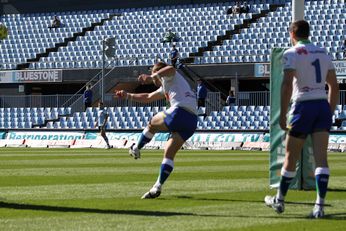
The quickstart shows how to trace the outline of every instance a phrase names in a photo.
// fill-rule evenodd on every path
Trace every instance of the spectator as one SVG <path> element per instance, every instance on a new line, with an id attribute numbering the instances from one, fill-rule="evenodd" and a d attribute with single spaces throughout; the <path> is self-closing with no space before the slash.
<path id="1" fill-rule="evenodd" d="M 231 89 L 229 92 L 229 96 L 227 96 L 226 103 L 228 106 L 234 106 L 236 101 L 236 99 L 233 91 Z"/>
<path id="2" fill-rule="evenodd" d="M 231 7 L 227 9 L 226 14 L 233 14 L 233 7 Z"/>
<path id="3" fill-rule="evenodd" d="M 98 114 L 98 119 L 97 123 L 100 133 L 100 134 L 106 143 L 107 147 L 107 149 L 110 149 L 111 147 L 109 143 L 109 140 L 106 134 L 106 127 L 109 115 L 108 115 L 107 111 L 104 107 L 104 105 L 102 101 L 101 100 L 98 104 L 99 109 Z"/>
<path id="4" fill-rule="evenodd" d="M 244 2 L 244 5 L 240 7 L 240 12 L 238 13 L 249 13 L 250 11 L 250 7 L 246 4 L 248 3 Z"/>
<path id="5" fill-rule="evenodd" d="M 343 45 L 342 46 L 343 57 L 345 60 L 346 56 L 346 40 L 345 38 Z"/>
<path id="6" fill-rule="evenodd" d="M 232 7 L 232 11 L 234 17 L 235 14 L 239 14 L 240 12 L 240 4 L 238 1 L 235 6 Z"/>
<path id="7" fill-rule="evenodd" d="M 207 95 L 207 89 L 202 82 L 201 78 L 200 80 L 199 78 L 197 81 L 198 84 L 197 89 L 197 100 L 198 108 L 201 107 L 205 107 L 205 102 Z"/>
<path id="8" fill-rule="evenodd" d="M 170 43 L 174 42 L 178 42 L 179 41 L 179 37 L 175 34 L 177 33 L 172 32 L 172 28 L 169 28 L 167 33 L 165 35 L 162 41 L 161 41 L 164 45 L 166 42 Z"/>
<path id="9" fill-rule="evenodd" d="M 87 85 L 83 95 L 84 105 L 85 106 L 84 110 L 88 109 L 87 108 L 87 107 L 91 107 L 92 103 L 93 93 L 91 89 L 91 85 Z"/>
<path id="10" fill-rule="evenodd" d="M 179 57 L 179 52 L 176 48 L 176 46 L 177 45 L 173 44 L 172 49 L 170 53 L 171 65 L 174 67 L 176 67 L 176 64 Z"/>
<path id="11" fill-rule="evenodd" d="M 54 18 L 51 24 L 51 26 L 49 26 L 49 29 L 56 28 L 54 29 L 59 28 L 61 27 L 61 22 L 56 15 L 55 17 L 54 15 Z"/>

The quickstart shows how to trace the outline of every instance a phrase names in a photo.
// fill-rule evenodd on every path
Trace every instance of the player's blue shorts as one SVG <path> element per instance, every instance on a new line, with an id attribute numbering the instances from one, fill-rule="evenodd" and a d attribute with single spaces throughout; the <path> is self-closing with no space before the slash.
<path id="1" fill-rule="evenodd" d="M 329 131 L 332 125 L 332 113 L 330 109 L 330 106 L 327 100 L 312 100 L 308 101 L 298 102 L 292 105 L 289 124 L 289 128 L 290 134 L 294 134 L 307 135 L 315 132 L 322 131 Z"/>
<path id="2" fill-rule="evenodd" d="M 194 114 L 182 108 L 175 108 L 172 113 L 170 113 L 164 112 L 165 116 L 164 121 L 170 132 L 177 132 L 185 142 L 187 140 L 191 137 L 195 131 L 197 127 L 197 115 Z"/>

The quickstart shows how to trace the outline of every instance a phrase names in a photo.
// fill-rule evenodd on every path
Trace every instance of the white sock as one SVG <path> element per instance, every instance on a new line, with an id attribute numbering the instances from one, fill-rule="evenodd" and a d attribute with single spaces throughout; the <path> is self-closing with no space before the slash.
<path id="1" fill-rule="evenodd" d="M 162 186 L 159 181 L 159 179 L 157 179 L 157 180 L 153 186 L 153 188 L 161 188 Z"/>
<path id="2" fill-rule="evenodd" d="M 316 200 L 315 204 L 320 205 L 324 205 L 325 199 L 321 198 L 318 194 Z"/>
<path id="3" fill-rule="evenodd" d="M 153 135 L 150 131 L 149 133 L 149 128 L 147 127 L 142 131 L 144 132 L 142 132 L 144 136 L 150 139 L 152 139 L 154 135 L 154 133 Z"/>

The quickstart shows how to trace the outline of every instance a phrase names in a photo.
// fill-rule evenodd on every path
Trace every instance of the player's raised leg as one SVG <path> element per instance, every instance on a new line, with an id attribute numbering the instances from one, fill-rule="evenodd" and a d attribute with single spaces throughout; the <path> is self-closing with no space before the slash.
<path id="1" fill-rule="evenodd" d="M 162 188 L 162 186 L 167 179 L 170 175 L 173 170 L 174 166 L 174 159 L 176 154 L 185 142 L 177 132 L 173 132 L 170 139 L 167 141 L 164 153 L 164 157 L 162 162 L 161 165 L 159 175 L 157 180 L 153 187 L 146 193 L 142 196 L 142 199 L 151 199 L 160 196 Z"/>
<path id="2" fill-rule="evenodd" d="M 322 218 L 324 215 L 324 207 L 330 173 L 328 165 L 327 156 L 327 150 L 329 134 L 328 132 L 316 132 L 312 134 L 313 144 L 313 149 L 316 166 L 315 173 L 316 186 L 317 196 L 316 200 L 315 205 L 310 215 L 311 218 Z"/>
<path id="3" fill-rule="evenodd" d="M 162 131 L 168 131 L 168 129 L 165 124 L 164 121 L 165 114 L 163 112 L 159 112 L 161 113 L 156 114 L 150 121 L 148 125 L 143 131 L 137 143 L 132 145 L 130 148 L 129 152 L 131 156 L 132 156 L 136 159 L 140 158 L 140 149 L 141 149 L 148 143 L 149 143 L 155 134 L 156 133 Z"/>

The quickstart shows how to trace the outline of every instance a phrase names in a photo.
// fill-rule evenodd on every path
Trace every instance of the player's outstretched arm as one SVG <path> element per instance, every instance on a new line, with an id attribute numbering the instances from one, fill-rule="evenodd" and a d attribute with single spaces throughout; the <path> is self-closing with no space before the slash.
<path id="1" fill-rule="evenodd" d="M 326 82 L 328 86 L 329 89 L 328 94 L 328 101 L 330 105 L 332 113 L 335 111 L 336 105 L 338 100 L 339 92 L 339 84 L 338 86 L 335 70 L 329 70 L 327 75 Z"/>
<path id="2" fill-rule="evenodd" d="M 167 66 L 155 72 L 150 75 L 146 74 L 142 74 L 138 77 L 138 81 L 143 84 L 146 84 L 153 83 L 157 86 L 161 86 L 161 81 L 160 77 L 164 77 L 168 78 L 173 77 L 175 76 L 176 70 L 173 66 Z"/>
<path id="3" fill-rule="evenodd" d="M 162 99 L 164 99 L 165 98 L 163 94 L 161 92 L 157 91 L 155 91 L 151 93 L 140 93 L 136 94 L 132 93 L 127 93 L 126 91 L 122 90 L 118 91 L 115 92 L 115 93 L 117 97 L 134 101 L 144 103 L 148 103 Z"/>

